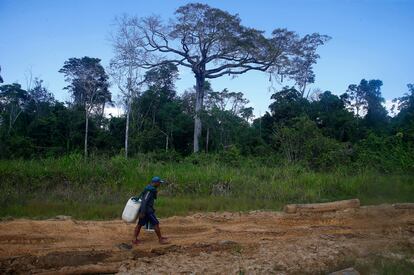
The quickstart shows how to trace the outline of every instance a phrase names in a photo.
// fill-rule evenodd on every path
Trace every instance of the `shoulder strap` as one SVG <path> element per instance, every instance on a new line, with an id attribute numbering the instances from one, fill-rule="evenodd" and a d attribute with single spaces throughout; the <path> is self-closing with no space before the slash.
<path id="1" fill-rule="evenodd" d="M 142 201 L 146 201 L 145 202 L 147 201 L 149 197 L 151 192 L 149 191 L 147 191 L 144 196 L 143 195 Z"/>

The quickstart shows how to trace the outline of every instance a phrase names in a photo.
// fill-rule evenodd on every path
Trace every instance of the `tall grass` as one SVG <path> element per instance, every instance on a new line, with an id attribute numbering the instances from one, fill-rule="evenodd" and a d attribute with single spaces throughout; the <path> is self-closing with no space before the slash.
<path id="1" fill-rule="evenodd" d="M 238 211 L 257 209 L 279 209 L 284 203 L 297 203 L 320 202 L 358 197 L 365 204 L 389 202 L 414 202 L 414 178 L 412 174 L 384 174 L 370 169 L 338 169 L 328 172 L 317 172 L 298 165 L 288 165 L 274 164 L 257 159 L 242 159 L 236 163 L 229 163 L 214 157 L 191 157 L 178 162 L 155 159 L 149 155 L 126 160 L 122 157 L 106 158 L 97 158 L 84 161 L 80 155 L 71 155 L 60 158 L 36 160 L 0 160 L 0 216 L 14 216 L 45 217 L 60 214 L 72 215 L 79 218 L 113 218 L 118 216 L 125 202 L 130 196 L 139 194 L 152 176 L 157 175 L 167 179 L 169 183 L 161 188 L 157 207 L 161 216 L 175 215 L 198 211 L 219 211 L 223 210 Z"/>

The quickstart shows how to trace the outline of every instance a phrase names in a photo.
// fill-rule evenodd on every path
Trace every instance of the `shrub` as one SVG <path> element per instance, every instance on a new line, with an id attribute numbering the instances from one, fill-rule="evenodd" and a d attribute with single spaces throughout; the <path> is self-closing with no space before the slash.
<path id="1" fill-rule="evenodd" d="M 374 134 L 370 134 L 367 138 L 357 143 L 355 147 L 356 163 L 362 167 L 370 167 L 383 172 L 400 171 L 414 171 L 414 149 L 413 144 L 409 143 L 403 141 L 403 137 L 399 134 L 387 137 L 380 137 Z"/>
<path id="2" fill-rule="evenodd" d="M 349 163 L 350 157 L 346 149 L 346 144 L 341 143 L 333 139 L 323 136 L 320 130 L 315 123 L 305 116 L 303 117 L 292 119 L 292 125 L 281 127 L 275 131 L 275 140 L 279 147 L 280 151 L 287 161 L 291 163 L 297 163 L 304 162 L 309 164 L 312 168 L 319 169 L 328 169 Z"/>

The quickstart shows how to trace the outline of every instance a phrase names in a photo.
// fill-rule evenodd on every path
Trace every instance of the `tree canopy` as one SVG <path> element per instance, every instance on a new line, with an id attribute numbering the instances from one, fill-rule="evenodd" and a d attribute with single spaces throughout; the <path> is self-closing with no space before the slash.
<path id="1" fill-rule="evenodd" d="M 87 157 L 89 122 L 89 115 L 93 112 L 99 112 L 101 117 L 103 116 L 106 103 L 111 102 L 111 94 L 108 88 L 109 88 L 108 76 L 100 63 L 101 59 L 86 57 L 80 58 L 70 58 L 59 71 L 59 72 L 64 74 L 65 78 L 70 84 L 64 88 L 70 91 L 73 99 L 73 105 L 84 109 L 85 113 L 85 125 L 84 148 L 84 156 Z"/>
<path id="2" fill-rule="evenodd" d="M 158 16 L 153 16 L 141 18 L 135 17 L 124 17 L 119 21 L 118 34 L 115 39 L 116 48 L 121 56 L 135 55 L 136 65 L 145 68 L 153 68 L 168 63 L 189 68 L 194 74 L 196 82 L 196 88 L 193 149 L 195 153 L 199 151 L 199 141 L 202 129 L 200 116 L 200 112 L 204 109 L 203 104 L 205 95 L 204 86 L 205 79 L 212 79 L 228 75 L 238 75 L 253 70 L 268 71 L 278 76 L 290 77 L 296 81 L 304 91 L 306 83 L 313 82 L 314 77 L 312 67 L 318 57 L 315 50 L 330 38 L 326 36 L 317 34 L 307 35 L 301 38 L 294 32 L 283 29 L 275 29 L 270 37 L 266 37 L 263 31 L 242 25 L 238 15 L 234 15 L 222 10 L 198 3 L 190 3 L 178 8 L 175 13 L 175 17 L 166 25 Z"/>

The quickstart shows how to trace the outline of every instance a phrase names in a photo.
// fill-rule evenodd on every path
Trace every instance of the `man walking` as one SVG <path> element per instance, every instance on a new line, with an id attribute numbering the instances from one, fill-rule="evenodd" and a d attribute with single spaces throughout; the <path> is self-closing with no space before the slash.
<path id="1" fill-rule="evenodd" d="M 141 201 L 141 205 L 138 213 L 139 219 L 134 232 L 134 237 L 133 244 L 139 244 L 140 242 L 138 238 L 142 225 L 143 226 L 148 223 L 151 223 L 154 227 L 155 233 L 157 234 L 160 244 L 168 244 L 168 238 L 162 237 L 159 225 L 159 221 L 155 215 L 154 202 L 157 198 L 157 189 L 164 181 L 159 178 L 161 177 L 153 177 L 150 184 L 147 185 L 144 190 L 140 195 Z"/>

